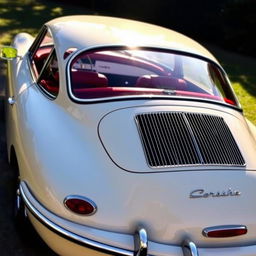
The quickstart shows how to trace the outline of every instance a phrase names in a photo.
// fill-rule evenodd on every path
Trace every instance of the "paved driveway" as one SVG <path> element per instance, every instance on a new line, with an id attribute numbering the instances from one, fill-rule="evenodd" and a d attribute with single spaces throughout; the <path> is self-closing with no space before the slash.
<path id="1" fill-rule="evenodd" d="M 4 113 L 4 86 L 5 82 L 4 69 L 4 65 L 0 59 L 0 255 L 3 256 L 54 256 L 55 254 L 49 250 L 47 246 L 43 242 L 37 235 L 36 233 L 32 233 L 29 238 L 23 234 L 17 231 L 13 222 L 12 213 L 12 194 L 13 176 L 11 170 L 8 165 L 7 158 L 5 136 Z"/>

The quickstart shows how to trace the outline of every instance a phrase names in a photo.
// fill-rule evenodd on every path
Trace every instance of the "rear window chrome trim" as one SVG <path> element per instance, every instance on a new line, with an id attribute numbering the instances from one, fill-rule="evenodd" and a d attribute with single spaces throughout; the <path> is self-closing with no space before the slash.
<path id="1" fill-rule="evenodd" d="M 76 103 L 83 104 L 100 103 L 113 101 L 128 100 L 150 99 L 179 100 L 188 100 L 218 104 L 232 108 L 239 111 L 243 111 L 240 105 L 236 106 L 233 106 L 224 102 L 220 102 L 208 99 L 198 98 L 192 97 L 176 96 L 176 97 L 168 95 L 142 95 L 120 96 L 108 97 L 102 98 L 88 99 L 84 99 L 78 98 L 73 94 L 72 90 L 70 70 L 71 64 L 74 59 L 81 53 L 83 52 L 98 51 L 124 49 L 135 49 L 156 50 L 162 52 L 166 52 L 183 55 L 184 56 L 193 57 L 213 64 L 219 68 L 229 83 L 230 85 L 230 82 L 224 69 L 216 62 L 206 57 L 192 53 L 171 49 L 158 47 L 144 46 L 135 46 L 137 47 L 131 46 L 132 47 L 121 45 L 99 45 L 92 47 L 86 47 L 82 49 L 76 51 L 68 60 L 66 67 L 66 78 L 67 90 L 69 98 Z"/>

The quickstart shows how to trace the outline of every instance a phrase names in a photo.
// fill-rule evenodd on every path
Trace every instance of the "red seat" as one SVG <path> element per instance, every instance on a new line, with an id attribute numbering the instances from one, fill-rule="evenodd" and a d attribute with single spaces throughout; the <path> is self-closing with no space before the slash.
<path id="1" fill-rule="evenodd" d="M 48 56 L 50 53 L 52 49 L 52 46 L 46 46 L 48 47 L 43 47 L 38 49 L 34 56 L 34 60 L 38 61 L 45 60 Z"/>
<path id="2" fill-rule="evenodd" d="M 42 79 L 40 82 L 40 83 L 44 88 L 46 90 L 52 94 L 55 95 L 57 95 L 59 90 L 59 72 L 57 71 L 54 72 L 56 73 L 52 73 L 52 77 L 48 77 L 48 79 Z"/>
<path id="3" fill-rule="evenodd" d="M 49 46 L 45 47 L 39 48 L 33 58 L 37 69 L 37 72 L 40 73 L 43 66 L 52 49 L 52 46 Z"/>
<path id="4" fill-rule="evenodd" d="M 188 87 L 186 82 L 182 79 L 172 77 L 168 76 L 164 76 L 148 75 L 144 75 L 146 76 L 139 77 L 136 84 L 136 87 L 156 88 L 161 89 L 180 90 L 187 90 Z"/>
<path id="5" fill-rule="evenodd" d="M 54 81 L 50 80 L 46 80 L 42 79 L 39 83 L 45 90 L 54 95 L 57 95 L 59 90 L 59 85 Z"/>
<path id="6" fill-rule="evenodd" d="M 88 71 L 72 71 L 71 79 L 73 88 L 88 88 L 107 87 L 108 85 L 108 80 L 105 75 L 96 72 Z"/>
<path id="7" fill-rule="evenodd" d="M 76 48 L 70 48 L 66 50 L 63 57 L 65 59 L 72 53 L 78 49 Z"/>

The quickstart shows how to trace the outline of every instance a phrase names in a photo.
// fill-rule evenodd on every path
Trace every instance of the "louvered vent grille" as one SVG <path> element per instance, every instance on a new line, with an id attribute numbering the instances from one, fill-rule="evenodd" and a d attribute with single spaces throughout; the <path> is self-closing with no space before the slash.
<path id="1" fill-rule="evenodd" d="M 244 166 L 245 162 L 237 145 L 226 123 L 221 117 L 203 114 L 194 113 L 172 112 L 161 112 L 159 113 L 150 113 L 138 115 L 136 117 L 137 125 L 140 133 L 148 164 L 152 167 L 164 167 L 181 165 L 195 165 L 202 164 L 221 165 Z"/>

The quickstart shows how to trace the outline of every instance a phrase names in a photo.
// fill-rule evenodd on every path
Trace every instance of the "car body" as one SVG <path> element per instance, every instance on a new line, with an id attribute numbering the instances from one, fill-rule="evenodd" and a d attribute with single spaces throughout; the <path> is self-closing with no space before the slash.
<path id="1" fill-rule="evenodd" d="M 165 28 L 131 20 L 96 16 L 69 16 L 55 19 L 45 24 L 36 38 L 22 32 L 14 38 L 12 46 L 18 51 L 18 57 L 8 61 L 8 76 L 6 116 L 8 157 L 10 161 L 16 158 L 19 171 L 19 186 L 17 191 L 18 211 L 22 202 L 33 225 L 45 242 L 60 255 L 138 255 L 179 256 L 196 255 L 247 256 L 256 254 L 255 234 L 256 230 L 256 127 L 245 119 L 240 106 L 231 87 L 226 74 L 216 59 L 202 46 L 188 37 Z M 83 204 L 75 213 L 72 204 L 80 203 L 80 199 L 88 203 L 92 210 L 83 215 Z"/>

